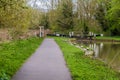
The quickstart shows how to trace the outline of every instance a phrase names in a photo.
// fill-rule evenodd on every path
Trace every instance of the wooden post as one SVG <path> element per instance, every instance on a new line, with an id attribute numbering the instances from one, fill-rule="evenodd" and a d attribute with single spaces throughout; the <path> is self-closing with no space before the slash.
<path id="1" fill-rule="evenodd" d="M 44 37 L 44 26 L 40 26 L 39 29 L 40 27 L 40 36 L 39 34 L 40 37 Z"/>
<path id="2" fill-rule="evenodd" d="M 40 27 L 40 35 L 38 36 L 42 37 L 41 34 L 41 25 Z"/>

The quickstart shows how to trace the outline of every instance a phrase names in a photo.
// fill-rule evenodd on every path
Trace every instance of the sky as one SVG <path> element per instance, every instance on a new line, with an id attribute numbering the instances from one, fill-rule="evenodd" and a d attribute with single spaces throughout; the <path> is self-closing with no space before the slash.
<path id="1" fill-rule="evenodd" d="M 34 0 L 30 0 L 28 4 L 30 4 L 32 7 L 35 6 L 34 4 L 35 2 L 36 1 L 36 8 L 37 7 L 39 7 L 41 9 L 45 9 L 46 10 L 51 7 L 50 1 L 52 0 Z M 73 0 L 74 4 L 77 0 Z"/>
<path id="2" fill-rule="evenodd" d="M 38 6 L 43 9 L 49 9 L 47 8 L 51 6 L 50 1 L 51 0 L 39 0 L 37 3 Z"/>
<path id="3" fill-rule="evenodd" d="M 50 8 L 50 0 L 31 0 L 27 3 L 33 7 L 34 5 L 34 7 L 38 7 L 42 9 L 48 9 L 49 6 Z M 35 3 L 35 1 L 36 1 L 36 2 Z"/>

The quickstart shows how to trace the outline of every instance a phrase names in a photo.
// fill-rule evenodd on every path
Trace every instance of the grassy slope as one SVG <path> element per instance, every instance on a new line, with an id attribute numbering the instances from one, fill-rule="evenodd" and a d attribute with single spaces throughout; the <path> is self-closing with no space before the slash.
<path id="1" fill-rule="evenodd" d="M 105 40 L 103 39 L 108 40 L 120 40 L 120 36 L 115 36 L 117 37 L 96 37 L 96 39 L 102 39 Z"/>
<path id="2" fill-rule="evenodd" d="M 56 42 L 58 43 L 64 54 L 65 59 L 70 70 L 73 78 L 73 80 L 120 80 L 119 74 L 116 72 L 110 69 L 103 63 L 97 60 L 93 60 L 89 58 L 84 56 L 83 52 L 79 49 L 73 46 L 72 46 L 64 41 L 63 42 L 63 38 L 55 38 Z"/>
<path id="3" fill-rule="evenodd" d="M 0 80 L 10 80 L 6 78 L 10 77 L 9 78 L 20 68 L 20 67 L 25 61 L 36 49 L 40 44 L 41 43 L 43 39 L 37 38 L 30 38 L 26 40 L 14 41 L 13 42 L 0 44 Z"/>

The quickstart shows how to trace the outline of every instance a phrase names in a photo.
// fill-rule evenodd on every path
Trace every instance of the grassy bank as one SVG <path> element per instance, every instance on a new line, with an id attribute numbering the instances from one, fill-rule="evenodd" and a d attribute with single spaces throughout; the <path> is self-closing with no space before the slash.
<path id="1" fill-rule="evenodd" d="M 33 37 L 35 38 L 30 38 L 25 40 L 13 41 L 9 43 L 6 43 L 0 44 L 0 80 L 9 80 L 15 73 L 25 61 L 37 48 L 43 40 L 43 39 L 38 38 L 36 37 L 37 38 Z"/>
<path id="2" fill-rule="evenodd" d="M 120 40 L 120 36 L 108 37 L 104 37 L 106 36 L 102 37 L 96 37 L 96 39 L 107 40 Z"/>
<path id="3" fill-rule="evenodd" d="M 64 54 L 65 59 L 70 70 L 72 75 L 73 80 L 120 80 L 119 73 L 118 73 L 107 67 L 104 63 L 97 60 L 91 59 L 85 56 L 84 55 L 82 51 L 74 46 L 73 46 L 69 44 L 65 41 L 63 41 L 63 38 L 55 38 L 56 41 L 60 47 Z M 64 39 L 66 39 L 65 37 Z"/>

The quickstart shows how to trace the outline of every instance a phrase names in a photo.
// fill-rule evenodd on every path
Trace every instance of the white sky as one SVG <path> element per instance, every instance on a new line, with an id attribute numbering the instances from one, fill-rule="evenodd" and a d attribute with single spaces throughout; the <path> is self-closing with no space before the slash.
<path id="1" fill-rule="evenodd" d="M 50 1 L 51 0 L 39 0 L 39 2 L 37 2 L 37 4 L 40 8 L 45 9 L 47 9 L 51 6 Z"/>
<path id="2" fill-rule="evenodd" d="M 35 6 L 34 3 L 36 1 L 37 8 L 38 7 L 41 9 L 45 9 L 45 10 L 51 7 L 50 1 L 52 0 L 30 0 L 28 4 L 32 5 L 30 6 Z M 76 2 L 78 0 L 73 0 L 73 2 Z"/>
<path id="3" fill-rule="evenodd" d="M 48 9 L 49 6 L 50 8 L 50 0 L 33 0 L 29 0 L 28 4 L 32 6 L 32 7 L 36 5 L 38 7 L 42 9 Z M 36 1 L 36 3 L 34 2 Z"/>

